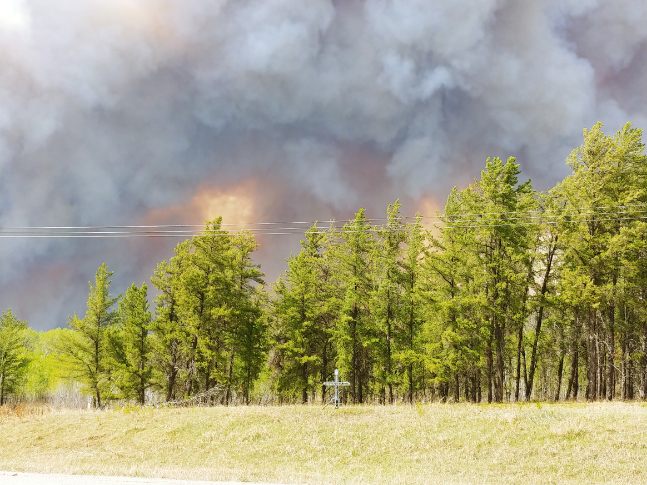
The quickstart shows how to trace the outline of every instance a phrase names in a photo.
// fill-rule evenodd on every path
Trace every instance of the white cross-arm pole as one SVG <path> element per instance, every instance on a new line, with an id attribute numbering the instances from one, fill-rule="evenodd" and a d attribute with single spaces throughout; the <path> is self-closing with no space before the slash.
<path id="1" fill-rule="evenodd" d="M 338 408 L 339 404 L 339 373 L 338 369 L 335 369 L 334 374 L 334 378 L 335 386 L 334 384 L 335 392 L 335 407 Z"/>

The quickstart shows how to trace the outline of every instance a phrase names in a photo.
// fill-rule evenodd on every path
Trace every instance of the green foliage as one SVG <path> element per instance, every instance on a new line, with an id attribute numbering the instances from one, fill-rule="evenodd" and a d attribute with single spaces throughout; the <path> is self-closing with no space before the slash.
<path id="1" fill-rule="evenodd" d="M 112 274 L 104 262 L 99 267 L 96 273 L 94 285 L 90 282 L 86 313 L 82 319 L 75 315 L 69 320 L 69 325 L 72 330 L 67 341 L 62 342 L 63 352 L 70 358 L 74 367 L 75 377 L 82 381 L 91 392 L 96 407 L 101 407 L 105 395 L 110 393 L 110 371 L 108 367 L 109 351 L 107 333 L 108 328 L 114 321 L 115 313 L 112 309 L 117 299 L 110 297 L 110 287 Z"/>
<path id="2" fill-rule="evenodd" d="M 330 258 L 324 247 L 328 240 L 316 224 L 306 232 L 299 254 L 288 260 L 288 269 L 275 285 L 275 297 L 271 308 L 274 319 L 273 333 L 274 349 L 272 360 L 274 368 L 278 369 L 277 380 L 278 390 L 282 396 L 293 398 L 298 395 L 305 404 L 332 372 L 332 337 L 336 311 L 334 307 L 335 291 L 331 276 Z"/>
<path id="3" fill-rule="evenodd" d="M 267 346 L 267 320 L 263 312 L 265 297 L 260 287 L 263 283 L 263 274 L 250 258 L 257 244 L 249 233 L 230 234 L 223 230 L 220 218 L 206 224 L 204 233 L 178 245 L 172 258 L 158 266 L 152 280 L 159 291 L 153 334 L 154 361 L 157 369 L 157 380 L 164 389 L 167 401 L 189 396 L 218 387 L 223 389 L 222 402 L 230 403 L 237 394 L 243 402 L 249 402 L 252 388 L 262 368 Z"/>
<path id="4" fill-rule="evenodd" d="M 529 181 L 521 181 L 521 168 L 515 159 L 488 158 L 479 179 L 467 187 L 451 189 L 438 227 L 423 227 L 423 217 L 407 221 L 397 200 L 388 206 L 385 219 L 369 219 L 363 208 L 341 227 L 323 228 L 316 224 L 306 232 L 299 251 L 288 260 L 286 270 L 268 293 L 260 267 L 252 262 L 257 243 L 251 233 L 225 231 L 220 218 L 207 223 L 202 233 L 177 245 L 171 258 L 158 264 L 151 281 L 158 291 L 154 312 L 149 311 L 146 285 L 128 287 L 114 312 L 115 299 L 110 296 L 110 273 L 105 265 L 100 266 L 88 296 L 87 311 L 83 318 L 72 317 L 69 330 L 43 334 L 32 333 L 8 311 L 0 328 L 0 373 L 3 392 L 39 398 L 49 393 L 66 374 L 83 382 L 97 404 L 114 397 L 145 402 L 147 394 L 171 401 L 207 394 L 210 403 L 291 402 L 326 402 L 324 383 L 337 367 L 351 385 L 343 399 L 358 403 L 432 400 L 504 401 L 508 400 L 647 397 L 647 158 L 641 132 L 628 124 L 613 135 L 606 135 L 599 123 L 584 132 L 583 142 L 566 160 L 573 173 L 547 192 L 536 192 Z"/>
<path id="5" fill-rule="evenodd" d="M 341 310 L 337 319 L 333 337 L 337 349 L 340 372 L 349 376 L 351 398 L 353 402 L 362 403 L 371 390 L 373 366 L 379 357 L 380 336 L 371 313 L 371 299 L 374 289 L 375 281 L 374 277 L 375 263 L 374 256 L 376 249 L 371 225 L 366 216 L 364 209 L 360 209 L 353 220 L 345 224 L 341 232 L 339 241 L 331 248 L 337 261 L 335 268 L 339 275 L 341 299 Z"/>
<path id="6" fill-rule="evenodd" d="M 108 335 L 111 346 L 110 351 L 112 360 L 111 366 L 114 370 L 111 376 L 124 398 L 137 400 L 140 404 L 144 404 L 146 400 L 146 392 L 151 386 L 153 367 L 151 363 L 151 341 L 150 332 L 152 325 L 152 317 L 148 307 L 148 289 L 145 284 L 140 287 L 133 285 L 126 290 L 119 303 L 115 326 L 111 328 Z"/>
<path id="7" fill-rule="evenodd" d="M 66 385 L 67 378 L 72 371 L 72 366 L 65 354 L 60 353 L 61 343 L 65 341 L 70 331 L 69 329 L 55 329 L 44 332 L 29 331 L 29 362 L 20 392 L 25 398 L 34 401 L 45 401 L 60 388 Z"/>
<path id="8" fill-rule="evenodd" d="M 21 384 L 29 364 L 29 334 L 26 322 L 21 321 L 17 319 L 10 309 L 0 315 L 0 406 L 5 404 L 6 398 L 11 394 L 16 391 Z"/>

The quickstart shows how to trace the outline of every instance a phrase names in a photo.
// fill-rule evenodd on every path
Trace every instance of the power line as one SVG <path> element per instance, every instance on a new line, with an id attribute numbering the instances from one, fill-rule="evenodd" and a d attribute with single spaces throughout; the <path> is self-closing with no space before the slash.
<path id="1" fill-rule="evenodd" d="M 169 224 L 147 225 L 99 225 L 77 226 L 36 226 L 0 227 L 0 231 L 5 230 L 67 230 L 88 230 L 111 229 L 146 229 L 169 228 L 204 228 L 206 224 Z M 304 221 L 285 221 L 263 222 L 239 223 L 221 223 L 220 226 L 227 227 L 269 226 L 270 225 L 287 225 L 291 224 L 298 225 L 307 225 L 331 223 L 342 223 L 351 222 L 355 219 L 345 219 L 337 220 L 332 219 L 328 220 Z M 377 221 L 386 220 L 386 218 L 367 218 L 366 221 Z"/>
<path id="2" fill-rule="evenodd" d="M 91 239 L 146 238 L 187 238 L 204 235 L 228 237 L 241 234 L 249 233 L 261 236 L 302 236 L 305 232 L 301 227 L 286 227 L 272 230 L 245 229 L 235 230 L 159 230 L 137 231 L 57 231 L 51 230 L 34 232 L 30 231 L 12 231 L 0 230 L 0 238 L 9 239 L 76 239 L 80 238 Z M 565 222 L 564 220 L 547 219 L 527 220 L 506 220 L 489 223 L 485 221 L 459 220 L 445 221 L 447 227 L 467 229 L 519 226 L 556 225 Z M 343 234 L 361 232 L 379 233 L 385 229 L 385 225 L 379 226 L 369 226 L 364 229 L 355 229 L 347 227 L 338 227 L 334 226 L 330 228 L 318 227 L 318 231 L 309 231 L 313 234 L 329 234 L 333 232 L 337 234 Z M 573 223 L 578 223 L 636 221 L 647 220 L 647 214 L 621 217 L 572 218 L 566 222 Z M 403 226 L 411 225 L 411 223 L 404 223 Z"/>
<path id="3" fill-rule="evenodd" d="M 303 235 L 306 224 L 320 230 L 311 233 L 317 234 L 326 234 L 333 231 L 339 234 L 357 232 L 352 226 L 348 226 L 354 219 L 330 219 L 319 221 L 281 221 L 220 224 L 217 229 L 210 229 L 203 224 L 114 225 L 0 227 L 0 238 L 131 238 L 142 237 L 187 238 L 200 235 L 213 234 L 224 236 L 246 233 L 268 236 L 284 236 Z M 647 203 L 636 203 L 617 206 L 600 206 L 588 208 L 573 208 L 561 213 L 548 213 L 544 210 L 524 210 L 493 212 L 447 214 L 439 211 L 437 215 L 417 216 L 401 216 L 398 222 L 406 226 L 419 219 L 459 228 L 503 227 L 514 225 L 526 226 L 544 224 L 553 225 L 565 222 L 578 223 L 642 220 L 647 219 Z M 371 224 L 365 231 L 378 232 L 384 229 L 387 218 L 366 218 L 366 222 Z M 503 217 L 493 221 L 487 221 L 490 215 Z"/>
<path id="4" fill-rule="evenodd" d="M 206 224 L 162 224 L 140 225 L 96 225 L 74 226 L 14 226 L 0 227 L 0 231 L 45 230 L 90 230 L 113 229 L 141 229 L 204 228 Z M 636 203 L 616 206 L 599 206 L 588 208 L 571 208 L 560 214 L 553 214 L 553 217 L 567 217 L 573 215 L 621 214 L 631 212 L 633 207 L 646 207 L 646 209 L 640 210 L 633 209 L 634 212 L 647 213 L 647 203 Z M 244 227 L 282 225 L 296 225 L 333 224 L 351 222 L 355 219 L 335 219 L 300 221 L 276 221 L 258 222 L 220 223 L 221 227 Z M 547 211 L 540 209 L 524 210 L 489 212 L 467 212 L 459 215 L 457 219 L 477 219 L 490 215 L 511 215 L 522 214 L 518 219 L 529 218 L 538 218 Z M 443 211 L 436 211 L 433 215 L 401 216 L 405 220 L 418 218 L 445 221 L 447 214 Z M 389 220 L 386 218 L 365 218 L 369 222 Z M 614 209 L 606 212 L 605 209 Z M 261 230 L 260 227 L 254 230 Z"/>

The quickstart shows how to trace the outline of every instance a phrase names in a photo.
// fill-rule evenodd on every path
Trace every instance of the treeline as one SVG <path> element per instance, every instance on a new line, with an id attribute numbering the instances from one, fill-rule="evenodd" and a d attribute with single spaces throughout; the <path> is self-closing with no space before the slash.
<path id="1" fill-rule="evenodd" d="M 178 245 L 172 258 L 159 264 L 151 280 L 158 291 L 154 311 L 150 311 L 147 286 L 131 286 L 119 299 L 110 295 L 110 270 L 102 264 L 90 289 L 85 316 L 72 318 L 56 348 L 99 406 L 111 399 L 179 401 L 217 389 L 207 397 L 214 404 L 262 402 L 325 402 L 328 394 L 322 384 L 337 367 L 350 384 L 345 397 L 349 402 L 480 401 L 647 398 L 647 161 L 641 131 L 628 125 L 610 137 L 599 124 L 584 132 L 584 141 L 566 160 L 573 172 L 549 191 L 536 191 L 529 182 L 519 182 L 520 168 L 515 159 L 488 158 L 480 179 L 466 188 L 452 190 L 440 217 L 403 218 L 398 201 L 390 205 L 383 220 L 368 219 L 363 209 L 343 225 L 314 225 L 306 233 L 299 252 L 288 260 L 287 269 L 275 284 L 266 287 L 260 268 L 251 261 L 256 244 L 252 233 L 224 231 L 219 219 L 209 222 L 201 234 Z M 0 321 L 0 397 L 15 391 L 26 366 L 24 333 L 27 326 L 8 313 Z"/>

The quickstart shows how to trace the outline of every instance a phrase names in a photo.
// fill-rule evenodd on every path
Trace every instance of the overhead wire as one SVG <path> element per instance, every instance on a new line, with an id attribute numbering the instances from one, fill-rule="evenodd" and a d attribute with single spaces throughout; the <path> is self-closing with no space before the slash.
<path id="1" fill-rule="evenodd" d="M 205 223 L 200 224 L 161 224 L 139 225 L 94 225 L 72 226 L 14 226 L 0 227 L 0 230 L 63 230 L 67 229 L 72 230 L 115 229 L 146 229 L 169 228 L 205 228 Z M 587 208 L 571 208 L 561 214 L 567 215 L 572 214 L 612 214 L 625 212 L 633 207 L 646 207 L 646 209 L 636 212 L 647 212 L 647 207 L 647 203 L 636 203 L 614 206 L 598 206 Z M 351 222 L 355 219 L 338 219 L 298 221 L 266 221 L 260 222 L 220 223 L 221 227 L 241 227 L 275 225 L 304 225 Z M 474 218 L 490 215 L 545 214 L 546 210 L 534 209 L 532 210 L 523 210 L 488 212 L 469 212 L 460 214 L 461 218 L 475 217 Z M 437 211 L 432 215 L 419 215 L 423 219 L 434 219 L 443 220 L 446 216 L 446 211 Z M 380 218 L 366 218 L 365 221 L 383 221 L 389 219 L 382 217 Z M 400 216 L 405 219 L 414 219 L 419 216 Z M 610 212 L 600 211 L 606 209 L 614 209 Z"/>
<path id="2" fill-rule="evenodd" d="M 96 225 L 76 226 L 34 226 L 0 227 L 0 238 L 142 238 L 185 238 L 207 234 L 227 236 L 243 233 L 250 233 L 266 236 L 288 236 L 301 235 L 306 231 L 305 225 L 312 226 L 311 233 L 318 234 L 328 233 L 332 230 L 338 233 L 349 233 L 363 231 L 380 232 L 386 225 L 387 218 L 368 218 L 364 220 L 371 225 L 366 229 L 355 229 L 346 225 L 355 219 L 308 221 L 279 221 L 236 223 L 223 223 L 213 230 L 203 224 Z M 527 226 L 541 224 L 555 225 L 564 222 L 581 223 L 615 221 L 647 220 L 647 204 L 642 203 L 614 206 L 601 206 L 586 208 L 572 208 L 560 213 L 550 213 L 542 209 L 471 213 L 460 213 L 452 216 L 438 210 L 435 215 L 401 216 L 399 222 L 406 225 L 419 218 L 424 221 L 440 223 L 459 228 L 472 228 L 501 227 L 515 225 Z M 498 216 L 493 221 L 487 216 Z"/>
<path id="3" fill-rule="evenodd" d="M 234 231 L 223 230 L 173 231 L 156 231 L 136 232 L 116 231 L 104 232 L 100 231 L 90 232 L 86 231 L 76 232 L 0 232 L 0 238 L 127 238 L 146 237 L 187 238 L 195 236 L 211 234 L 212 235 L 231 236 L 239 234 L 249 233 L 261 236 L 278 236 L 303 235 L 305 231 L 294 228 L 284 228 L 283 230 L 267 231 L 240 230 Z M 563 220 L 510 221 L 509 221 L 504 220 L 490 223 L 484 222 L 450 221 L 446 223 L 447 226 L 457 228 L 480 228 L 518 226 L 533 226 L 542 224 L 555 225 L 564 222 Z M 339 234 L 359 232 L 382 232 L 387 226 L 381 226 L 369 226 L 364 229 L 345 228 L 335 227 L 331 228 L 319 227 L 317 231 L 308 231 L 313 234 L 327 234 L 333 231 Z M 647 215 L 637 216 L 623 217 L 610 217 L 579 219 L 575 218 L 568 221 L 570 223 L 587 223 L 617 221 L 634 221 L 647 220 Z"/>
<path id="4" fill-rule="evenodd" d="M 0 227 L 0 230 L 28 230 L 35 229 L 50 230 L 67 229 L 71 230 L 82 229 L 117 229 L 122 228 L 126 229 L 184 228 L 204 228 L 206 224 L 162 224 L 140 225 L 96 225 L 74 226 L 30 226 Z M 304 225 L 351 222 L 355 219 L 331 219 L 325 220 L 291 221 L 250 222 L 232 223 L 221 223 L 220 226 L 227 227 L 238 227 L 280 225 Z M 571 208 L 561 214 L 583 214 L 588 213 L 595 214 L 618 213 L 625 212 L 633 207 L 646 207 L 646 209 L 637 212 L 647 212 L 647 202 L 614 206 L 600 206 L 589 208 Z M 536 209 L 526 210 L 461 213 L 460 218 L 476 218 L 491 215 L 544 214 L 545 210 Z M 419 215 L 423 219 L 444 219 L 447 214 L 443 211 L 437 211 L 432 215 Z M 381 218 L 366 218 L 365 221 L 383 221 L 388 219 L 382 216 Z M 414 219 L 418 216 L 401 216 L 407 219 Z M 599 209 L 614 209 L 610 212 L 604 212 Z"/>

